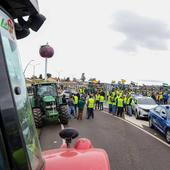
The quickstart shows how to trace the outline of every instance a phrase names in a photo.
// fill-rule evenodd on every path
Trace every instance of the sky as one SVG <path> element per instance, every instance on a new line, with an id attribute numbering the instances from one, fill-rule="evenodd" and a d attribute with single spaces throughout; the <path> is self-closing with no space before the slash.
<path id="1" fill-rule="evenodd" d="M 35 65 L 35 73 L 38 77 L 39 73 L 44 75 L 45 60 L 39 55 L 39 47 L 47 43 L 54 48 L 54 56 L 48 60 L 48 72 L 52 74 L 53 77 L 72 77 L 80 78 L 82 73 L 85 73 L 86 79 L 95 78 L 100 81 L 109 83 L 113 80 L 119 80 L 124 79 L 128 82 L 133 81 L 144 81 L 144 80 L 165 82 L 170 84 L 170 78 L 169 74 L 170 66 L 170 4 L 169 0 L 95 0 L 53 0 L 48 1 L 44 0 L 39 0 L 40 12 L 47 17 L 46 21 L 37 33 L 33 32 L 26 38 L 18 41 L 23 69 L 32 60 L 25 73 L 27 77 L 33 75 L 33 65 Z"/>

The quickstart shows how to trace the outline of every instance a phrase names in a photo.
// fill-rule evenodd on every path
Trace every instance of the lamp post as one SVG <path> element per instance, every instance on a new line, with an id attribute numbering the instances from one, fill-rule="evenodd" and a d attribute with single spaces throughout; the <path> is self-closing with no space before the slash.
<path id="1" fill-rule="evenodd" d="M 48 42 L 46 45 L 42 45 L 39 50 L 40 56 L 44 58 L 45 58 L 45 80 L 47 80 L 47 64 L 48 60 L 47 59 L 52 57 L 54 54 L 54 50 L 50 45 L 49 47 Z"/>
<path id="2" fill-rule="evenodd" d="M 23 74 L 25 75 L 25 72 L 28 67 L 31 63 L 32 62 L 36 60 L 30 60 L 27 64 L 24 70 Z"/>
<path id="3" fill-rule="evenodd" d="M 35 68 L 38 64 L 39 65 L 41 64 L 39 63 L 33 65 L 32 63 L 33 69 L 33 77 L 35 77 Z"/>

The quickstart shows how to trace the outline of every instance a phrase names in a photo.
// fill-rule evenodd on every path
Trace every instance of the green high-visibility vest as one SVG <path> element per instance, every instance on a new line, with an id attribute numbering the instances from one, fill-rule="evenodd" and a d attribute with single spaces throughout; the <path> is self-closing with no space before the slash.
<path id="1" fill-rule="evenodd" d="M 78 104 L 78 96 L 74 96 L 74 104 Z"/>
<path id="2" fill-rule="evenodd" d="M 89 98 L 88 101 L 88 108 L 94 108 L 94 99 L 93 98 Z"/>
<path id="3" fill-rule="evenodd" d="M 123 99 L 122 98 L 118 98 L 117 107 L 123 107 Z"/>

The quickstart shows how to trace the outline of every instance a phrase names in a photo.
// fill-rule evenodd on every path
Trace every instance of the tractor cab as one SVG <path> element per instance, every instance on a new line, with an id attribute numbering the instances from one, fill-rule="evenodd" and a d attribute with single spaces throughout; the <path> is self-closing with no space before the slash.
<path id="1" fill-rule="evenodd" d="M 71 140 L 77 136 L 77 133 L 73 130 L 68 130 L 60 135 L 67 142 L 67 146 L 65 145 L 58 149 L 49 151 L 42 153 L 41 150 L 33 118 L 32 110 L 27 93 L 26 86 L 17 46 L 16 39 L 24 38 L 29 34 L 29 30 L 38 31 L 45 19 L 45 17 L 39 13 L 37 0 L 4 0 L 0 2 L 0 80 L 0 170 L 54 170 L 58 169 L 63 170 L 91 170 L 89 169 L 98 170 L 109 170 L 108 157 L 104 150 L 93 148 L 89 140 L 79 139 L 78 140 L 73 148 L 68 148 Z M 51 92 L 52 88 L 48 89 L 48 97 Z M 44 95 L 42 88 L 39 93 Z M 22 17 L 28 16 L 27 21 Z"/>

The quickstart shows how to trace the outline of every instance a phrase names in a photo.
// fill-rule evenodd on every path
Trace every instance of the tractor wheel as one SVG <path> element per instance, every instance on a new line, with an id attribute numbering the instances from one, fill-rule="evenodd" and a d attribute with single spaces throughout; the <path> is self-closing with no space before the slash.
<path id="1" fill-rule="evenodd" d="M 69 124 L 68 123 L 69 117 L 68 113 L 68 109 L 67 106 L 63 105 L 61 107 L 60 105 L 59 118 L 61 123 L 65 125 Z"/>
<path id="2" fill-rule="evenodd" d="M 36 128 L 41 128 L 43 125 L 42 113 L 40 109 L 38 108 L 34 108 L 33 111 L 34 120 Z"/>

